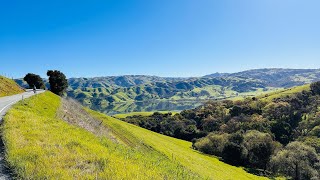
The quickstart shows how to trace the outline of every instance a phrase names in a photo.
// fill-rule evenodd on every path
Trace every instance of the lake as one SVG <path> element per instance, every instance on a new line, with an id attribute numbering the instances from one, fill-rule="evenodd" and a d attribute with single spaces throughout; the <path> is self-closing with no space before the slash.
<path id="1" fill-rule="evenodd" d="M 204 101 L 183 101 L 161 100 L 157 100 L 155 101 L 131 102 L 111 103 L 107 105 L 103 106 L 92 106 L 91 109 L 110 115 L 119 114 L 123 114 L 133 112 L 141 112 L 162 111 L 174 111 L 179 112 L 183 110 L 196 108 L 204 103 Z"/>

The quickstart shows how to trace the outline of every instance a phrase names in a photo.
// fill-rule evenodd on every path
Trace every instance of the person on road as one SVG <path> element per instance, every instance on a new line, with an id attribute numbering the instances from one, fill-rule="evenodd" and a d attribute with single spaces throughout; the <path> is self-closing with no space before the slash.
<path id="1" fill-rule="evenodd" d="M 36 86 L 34 84 L 33 89 L 35 95 L 36 93 Z"/>

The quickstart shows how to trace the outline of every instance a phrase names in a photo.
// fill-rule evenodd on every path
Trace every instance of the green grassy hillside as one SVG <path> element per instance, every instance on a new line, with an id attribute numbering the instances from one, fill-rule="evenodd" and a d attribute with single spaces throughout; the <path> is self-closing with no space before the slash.
<path id="1" fill-rule="evenodd" d="M 264 179 L 261 177 L 255 176 L 250 174 L 246 172 L 241 168 L 231 166 L 220 161 L 217 158 L 199 153 L 198 151 L 191 149 L 191 142 L 181 140 L 166 136 L 141 128 L 107 116 L 103 114 L 92 111 L 90 111 L 95 117 L 99 119 L 103 119 L 104 125 L 113 129 L 116 133 L 122 134 L 122 138 L 127 139 L 134 137 L 139 139 L 141 143 L 151 147 L 156 150 L 164 154 L 172 160 L 180 163 L 187 168 L 193 172 L 200 174 L 202 179 Z"/>
<path id="2" fill-rule="evenodd" d="M 95 84 L 101 84 L 94 86 L 93 79 L 88 79 L 84 82 L 80 83 L 74 79 L 69 81 L 70 83 L 70 87 L 67 95 L 76 99 L 86 105 L 90 106 L 100 104 L 119 102 L 157 100 L 165 99 L 174 100 L 195 100 L 220 99 L 233 96 L 238 96 L 244 93 L 270 89 L 262 83 L 252 79 L 248 79 L 235 77 L 233 78 L 193 78 L 176 81 L 166 81 L 146 83 L 127 87 L 120 87 L 113 84 L 108 86 L 101 82 Z M 82 87 L 85 83 L 87 87 Z"/>
<path id="3" fill-rule="evenodd" d="M 0 76 L 0 97 L 5 96 L 13 95 L 15 94 L 22 93 L 23 91 L 15 82 L 14 80 L 9 79 L 2 76 Z"/>
<path id="4" fill-rule="evenodd" d="M 297 93 L 304 91 L 309 91 L 310 89 L 310 84 L 305 84 L 307 85 L 298 86 L 282 90 L 272 92 L 259 96 L 257 96 L 257 98 L 262 100 L 271 101 L 276 98 L 281 98 L 287 96 L 295 95 Z"/>
<path id="5" fill-rule="evenodd" d="M 84 129 L 66 122 L 57 118 L 57 113 L 61 103 L 60 98 L 49 92 L 46 92 L 19 103 L 14 106 L 8 113 L 5 118 L 4 125 L 2 129 L 3 136 L 6 147 L 7 160 L 19 178 L 30 179 L 149 179 L 261 179 L 246 172 L 241 168 L 231 166 L 221 162 L 216 158 L 204 155 L 196 151 L 191 149 L 191 143 L 161 135 L 126 123 L 93 111 L 88 110 L 97 120 L 101 121 L 100 125 L 105 126 L 116 139 L 116 141 L 105 137 L 98 136 Z"/>

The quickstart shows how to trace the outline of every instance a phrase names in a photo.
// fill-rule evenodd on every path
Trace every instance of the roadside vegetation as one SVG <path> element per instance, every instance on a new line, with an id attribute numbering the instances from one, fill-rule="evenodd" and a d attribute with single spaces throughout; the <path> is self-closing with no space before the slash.
<path id="1" fill-rule="evenodd" d="M 17 85 L 15 81 L 2 76 L 0 76 L 0 97 L 12 95 L 17 94 L 24 92 L 24 90 L 18 85 Z"/>
<path id="2" fill-rule="evenodd" d="M 259 177 L 247 173 L 243 169 L 226 164 L 220 161 L 216 158 L 204 155 L 190 148 L 192 143 L 172 138 L 151 132 L 142 128 L 131 125 L 99 113 L 89 110 L 87 110 L 101 126 L 105 126 L 105 130 L 109 131 L 116 140 L 103 135 L 98 135 L 96 130 L 90 131 L 85 127 L 81 127 L 76 123 L 72 123 L 58 116 L 59 112 L 71 112 L 70 110 L 64 109 L 60 98 L 50 92 L 45 92 L 17 104 L 6 114 L 2 131 L 6 148 L 7 160 L 10 166 L 16 174 L 17 178 L 30 179 L 147 179 L 209 179 L 213 178 L 222 179 L 259 179 Z M 83 113 L 80 109 L 78 115 Z"/>

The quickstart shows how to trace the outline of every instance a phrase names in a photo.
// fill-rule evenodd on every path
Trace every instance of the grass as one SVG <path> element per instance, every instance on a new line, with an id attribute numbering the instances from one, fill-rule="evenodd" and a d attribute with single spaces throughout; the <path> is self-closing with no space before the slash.
<path id="1" fill-rule="evenodd" d="M 123 122 L 116 119 L 94 111 L 88 110 L 92 115 L 97 118 L 103 120 L 103 125 L 104 125 L 113 130 L 115 134 L 120 134 L 119 139 L 134 145 L 141 144 L 148 146 L 165 155 L 173 161 L 179 163 L 193 172 L 201 175 L 201 179 L 268 179 L 263 177 L 259 177 L 248 173 L 241 168 L 232 166 L 227 164 L 220 161 L 215 157 L 206 155 L 192 149 L 191 148 L 191 143 L 189 142 L 162 135 L 139 127 L 134 125 Z M 134 140 L 138 138 L 138 141 Z"/>
<path id="2" fill-rule="evenodd" d="M 5 117 L 5 122 L 2 129 L 4 141 L 6 146 L 7 161 L 17 175 L 19 179 L 120 179 L 198 179 L 199 175 L 182 166 L 177 162 L 172 161 L 164 155 L 152 149 L 146 147 L 140 148 L 136 146 L 132 147 L 125 145 L 115 143 L 105 138 L 100 138 L 85 130 L 71 125 L 66 122 L 56 118 L 57 109 L 60 107 L 60 98 L 48 92 L 46 92 L 19 103 L 14 106 Z"/>
<path id="3" fill-rule="evenodd" d="M 12 80 L 2 76 L 0 76 L 0 97 L 12 95 L 17 94 L 24 92 L 21 88 L 22 87 L 20 87 Z"/>
<path id="4" fill-rule="evenodd" d="M 101 120 L 102 124 L 112 131 L 112 134 L 122 143 L 116 143 L 106 138 L 99 137 L 81 128 L 77 127 L 57 118 L 57 112 L 61 104 L 60 98 L 49 92 L 45 92 L 17 104 L 11 109 L 5 117 L 2 129 L 3 137 L 6 147 L 6 158 L 10 166 L 16 174 L 18 179 L 267 179 L 261 177 L 255 176 L 246 172 L 241 168 L 232 166 L 219 161 L 217 158 L 205 155 L 191 149 L 191 143 L 162 135 L 144 129 L 121 121 L 91 110 L 88 110 L 94 117 Z"/>
<path id="5" fill-rule="evenodd" d="M 171 115 L 177 114 L 177 112 L 165 111 L 156 111 L 152 112 L 133 112 L 124 114 L 120 114 L 112 115 L 116 118 L 120 118 L 119 119 L 125 118 L 129 116 L 133 116 L 137 115 L 144 116 L 149 116 L 153 114 L 154 112 L 158 112 L 164 114 L 171 112 L 173 114 Z"/>
<path id="6" fill-rule="evenodd" d="M 282 98 L 280 97 L 290 96 L 295 94 L 299 92 L 302 92 L 303 90 L 308 91 L 310 90 L 310 84 L 305 84 L 307 85 L 298 86 L 282 90 L 271 92 L 270 93 L 258 96 L 257 97 L 258 99 L 267 101 L 271 101 L 276 98 Z"/>

